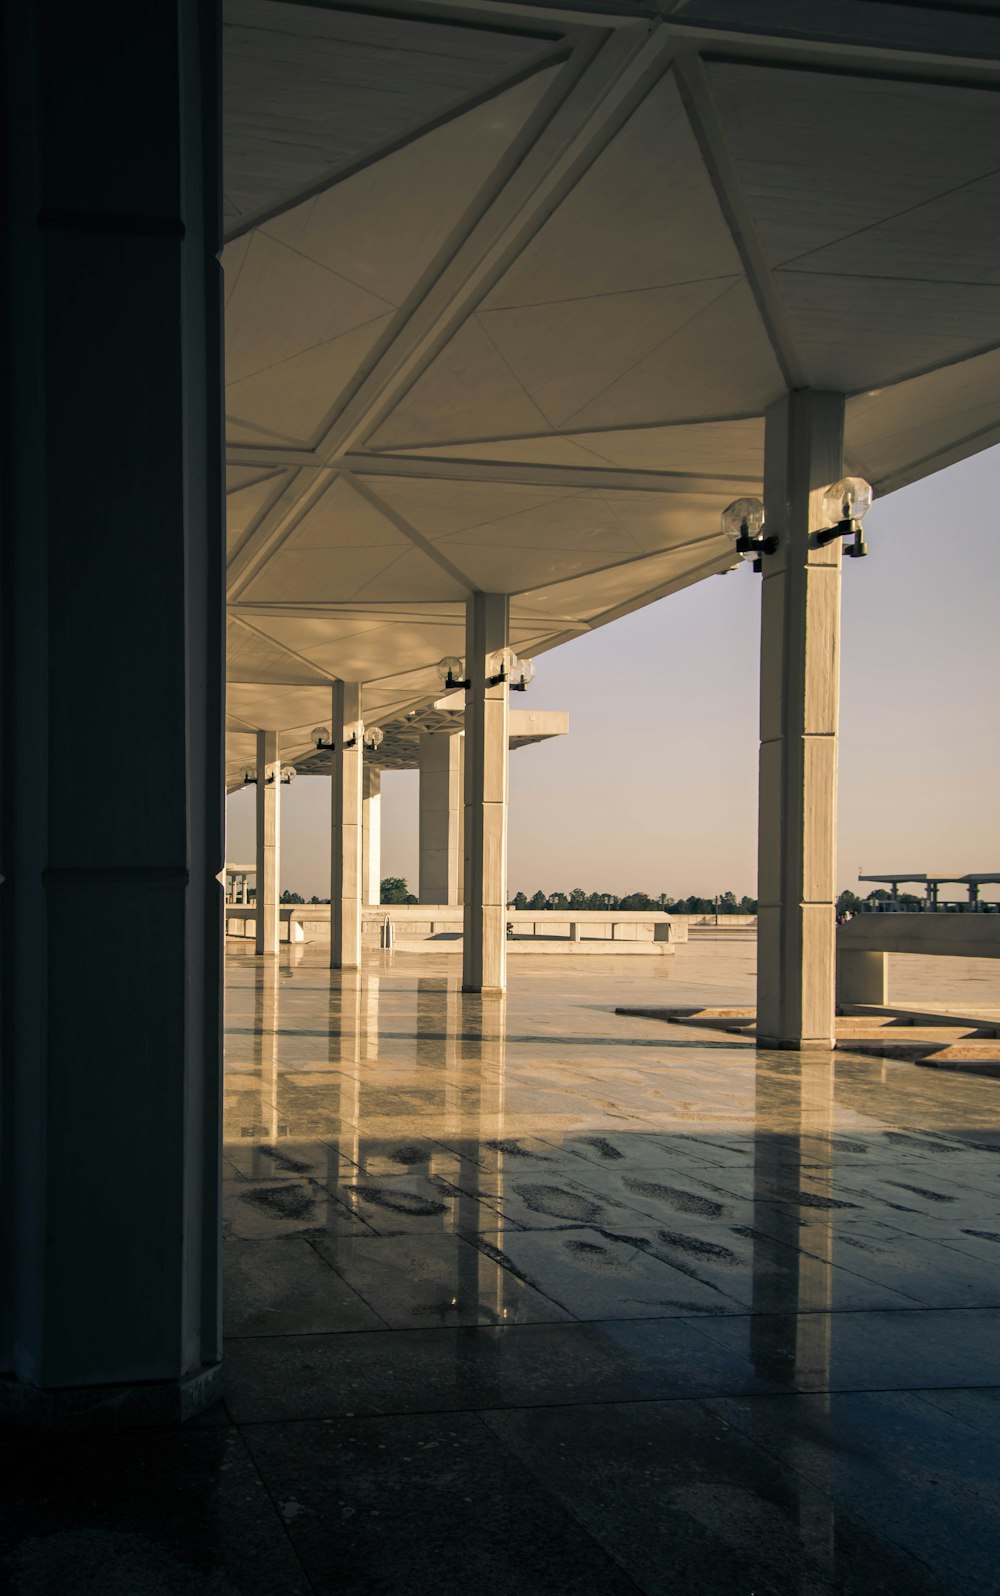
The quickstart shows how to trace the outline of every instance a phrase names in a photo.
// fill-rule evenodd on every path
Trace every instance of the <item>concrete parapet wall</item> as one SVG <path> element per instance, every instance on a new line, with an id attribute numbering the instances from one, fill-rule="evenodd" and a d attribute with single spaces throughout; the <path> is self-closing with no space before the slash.
<path id="1" fill-rule="evenodd" d="M 888 957 L 889 953 L 981 958 L 1000 958 L 1000 914 L 894 913 L 861 914 L 837 929 L 836 1001 L 838 1008 L 855 1004 L 883 1006 L 889 1002 L 888 977 Z"/>
<path id="2" fill-rule="evenodd" d="M 674 917 L 658 911 L 581 911 L 571 914 L 560 911 L 510 911 L 505 915 L 514 932 L 508 941 L 508 951 L 562 952 L 579 951 L 667 953 L 688 940 L 688 925 L 701 917 Z M 396 946 L 419 948 L 430 944 L 443 951 L 461 948 L 464 915 L 461 906 L 413 904 L 373 906 L 363 909 L 363 930 L 367 936 L 377 935 L 387 917 L 392 921 Z M 285 941 L 329 940 L 330 933 L 330 905 L 281 905 L 279 913 L 279 939 Z M 256 914 L 253 906 L 227 904 L 224 914 L 227 936 L 253 937 Z"/>
<path id="3" fill-rule="evenodd" d="M 861 914 L 837 929 L 838 955 L 842 951 L 918 954 L 985 958 L 1000 957 L 1000 914 L 904 912 Z"/>

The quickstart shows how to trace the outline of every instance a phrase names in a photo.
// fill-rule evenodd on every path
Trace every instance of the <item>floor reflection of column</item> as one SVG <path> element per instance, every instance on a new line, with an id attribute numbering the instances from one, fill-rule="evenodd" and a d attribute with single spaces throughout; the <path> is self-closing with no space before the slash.
<path id="1" fill-rule="evenodd" d="M 833 1183 L 831 1139 L 834 1113 L 834 1067 L 832 1055 L 782 1053 L 781 1057 L 758 1055 L 756 1081 L 756 1126 L 754 1168 L 754 1248 L 751 1356 L 758 1375 L 810 1391 L 812 1418 L 828 1408 L 832 1330 L 832 1274 L 834 1209 L 805 1205 L 806 1229 L 799 1223 L 804 1213 L 792 1194 L 800 1191 L 829 1198 Z M 813 1566 L 832 1574 L 835 1563 L 835 1513 L 831 1498 L 806 1485 L 797 1461 L 794 1426 L 790 1433 L 788 1462 L 790 1478 L 802 1482 L 798 1511 L 800 1538 Z"/>
<path id="2" fill-rule="evenodd" d="M 254 1129 L 254 1141 L 275 1142 L 281 1133 L 279 1106 L 279 1071 L 278 1067 L 279 959 L 265 959 L 256 968 L 253 1047 L 254 1061 L 258 1077 L 259 1101 L 259 1117 Z M 264 1174 L 255 1149 L 253 1163 L 255 1176 Z"/>
<path id="3" fill-rule="evenodd" d="M 502 994 L 483 994 L 476 997 L 479 1041 L 471 1044 L 476 1056 L 476 1072 L 478 1088 L 479 1141 L 492 1143 L 497 1156 L 490 1191 L 496 1195 L 492 1199 L 501 1209 L 504 1194 L 505 1166 L 506 1051 L 507 999 Z M 503 1272 L 495 1269 L 491 1261 L 476 1251 L 477 1291 L 480 1273 L 489 1280 L 491 1289 L 489 1307 L 495 1323 L 502 1323 L 505 1315 Z M 464 1003 L 470 1003 L 470 994 L 465 994 Z M 497 1228 L 503 1227 L 498 1213 Z M 485 1292 L 480 1298 L 487 1307 Z"/>
<path id="4" fill-rule="evenodd" d="M 830 1367 L 834 1209 L 821 1207 L 810 1209 L 808 1253 L 801 1254 L 799 1292 L 800 1313 L 797 1337 L 796 1368 L 821 1371 L 824 1387 L 828 1382 Z M 833 1185 L 831 1136 L 833 1129 L 834 1089 L 833 1055 L 814 1062 L 805 1055 L 800 1075 L 800 1144 L 809 1149 L 808 1163 L 800 1164 L 800 1187 L 807 1185 L 819 1197 L 831 1198 Z"/>
<path id="5" fill-rule="evenodd" d="M 353 1166 L 360 1166 L 362 1160 L 363 1058 L 363 1030 L 367 1032 L 367 1014 L 364 1010 L 364 997 L 367 978 L 358 969 L 344 969 L 339 972 L 339 1001 L 331 1032 L 331 1059 L 341 1071 L 339 1140 L 342 1154 Z M 377 1012 L 378 994 L 376 986 L 374 993 L 376 1019 L 375 1028 L 377 1035 Z"/>

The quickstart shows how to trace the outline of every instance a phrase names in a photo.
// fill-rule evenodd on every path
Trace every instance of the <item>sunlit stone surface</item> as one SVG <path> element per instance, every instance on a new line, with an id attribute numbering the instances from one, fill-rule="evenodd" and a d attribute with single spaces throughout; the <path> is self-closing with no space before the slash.
<path id="1" fill-rule="evenodd" d="M 363 972 L 329 972 L 322 949 L 294 948 L 266 966 L 237 950 L 230 959 L 225 1147 L 227 1412 L 257 1464 L 316 1590 L 973 1592 L 992 1588 L 1000 1537 L 994 1482 L 1000 1457 L 1000 1082 L 854 1056 L 756 1052 L 747 1041 L 614 1014 L 616 1004 L 753 1001 L 753 941 L 705 937 L 653 972 L 609 959 L 517 967 L 507 1000 L 462 995 L 456 958 L 373 954 Z M 896 996 L 979 1013 L 1000 1004 L 995 965 L 897 959 L 891 975 Z"/>

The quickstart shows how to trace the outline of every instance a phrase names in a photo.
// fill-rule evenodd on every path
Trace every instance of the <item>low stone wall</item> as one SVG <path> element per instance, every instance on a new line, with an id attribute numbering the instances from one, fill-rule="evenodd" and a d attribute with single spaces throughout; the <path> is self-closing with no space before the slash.
<path id="1" fill-rule="evenodd" d="M 704 917 L 669 915 L 660 911 L 507 911 L 506 920 L 513 929 L 507 945 L 510 952 L 583 952 L 664 954 L 688 940 L 689 927 Z M 387 917 L 392 922 L 394 946 L 435 951 L 458 951 L 461 947 L 464 915 L 461 906 L 409 905 L 366 906 L 361 914 L 366 941 L 376 940 Z M 279 939 L 293 942 L 330 940 L 330 905 L 281 905 L 279 911 Z M 225 910 L 225 935 L 245 939 L 255 937 L 255 907 L 227 904 Z"/>

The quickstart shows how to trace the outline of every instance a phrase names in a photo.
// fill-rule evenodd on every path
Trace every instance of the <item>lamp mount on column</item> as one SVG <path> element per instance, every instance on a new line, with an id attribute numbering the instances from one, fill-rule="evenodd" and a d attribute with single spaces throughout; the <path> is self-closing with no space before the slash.
<path id="1" fill-rule="evenodd" d="M 490 654 L 486 662 L 486 686 L 492 687 L 508 681 L 512 691 L 526 691 L 535 674 L 534 660 L 518 657 L 509 647 Z M 462 660 L 457 657 L 445 657 L 439 661 L 436 668 L 446 690 L 470 689 L 472 679 L 462 674 L 465 668 Z"/>
<path id="2" fill-rule="evenodd" d="M 535 674 L 534 660 L 528 659 L 521 659 L 509 648 L 504 648 L 490 655 L 486 662 L 486 686 L 491 687 L 508 682 L 511 691 L 526 691 Z"/>
<path id="3" fill-rule="evenodd" d="M 295 780 L 297 773 L 296 767 L 289 765 L 282 765 L 280 769 L 280 784 L 290 784 Z M 257 769 L 253 766 L 245 766 L 241 772 L 243 785 L 256 785 L 258 781 Z M 273 784 L 275 780 L 275 773 L 273 769 L 270 774 L 265 777 L 265 785 Z"/>
<path id="4" fill-rule="evenodd" d="M 365 727 L 362 722 L 356 722 L 351 731 L 351 735 L 345 739 L 341 746 L 345 749 L 357 746 L 360 740 L 364 747 L 374 752 L 380 747 L 384 739 L 384 733 L 379 726 Z M 321 726 L 313 728 L 311 735 L 317 751 L 333 751 L 335 747 L 329 727 Z"/>
<path id="5" fill-rule="evenodd" d="M 778 546 L 778 536 L 764 535 L 764 507 L 760 498 L 744 497 L 732 502 L 722 513 L 721 524 L 722 533 L 734 540 L 736 552 L 743 558 L 750 561 L 754 570 L 762 571 L 762 555 L 774 553 Z"/>
<path id="6" fill-rule="evenodd" d="M 865 557 L 868 551 L 861 523 L 875 496 L 869 482 L 857 477 L 846 477 L 828 487 L 823 498 L 824 512 L 834 524 L 816 533 L 817 544 L 822 547 L 840 537 L 853 537 L 853 543 L 844 549 L 845 556 L 854 558 Z"/>
<path id="7" fill-rule="evenodd" d="M 464 667 L 462 659 L 454 656 L 446 656 L 439 661 L 436 667 L 437 672 L 446 690 L 468 689 L 471 685 L 471 680 L 463 675 Z"/>

